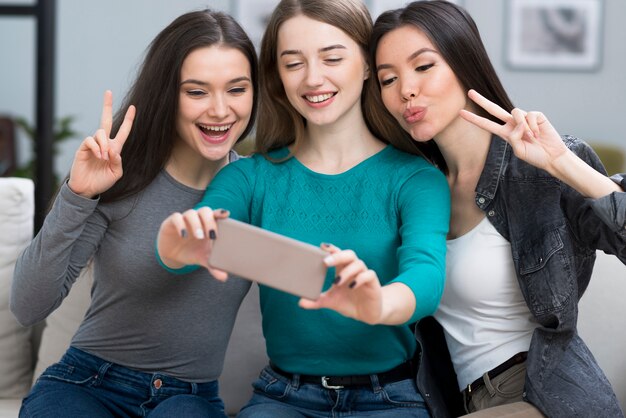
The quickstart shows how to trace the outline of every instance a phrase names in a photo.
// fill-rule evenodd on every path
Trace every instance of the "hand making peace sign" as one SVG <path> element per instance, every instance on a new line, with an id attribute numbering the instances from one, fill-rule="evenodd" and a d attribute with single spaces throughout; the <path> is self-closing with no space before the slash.
<path id="1" fill-rule="evenodd" d="M 463 109 L 460 114 L 463 118 L 479 127 L 499 136 L 510 144 L 515 154 L 518 158 L 546 171 L 551 172 L 555 161 L 560 157 L 566 154 L 567 148 L 556 130 L 542 112 L 527 112 L 517 108 L 513 109 L 510 113 L 473 90 L 469 90 L 468 94 L 469 98 L 492 115 L 504 122 L 502 125 Z"/>
<path id="2" fill-rule="evenodd" d="M 122 167 L 121 150 L 131 130 L 135 114 L 135 107 L 131 105 L 126 112 L 124 120 L 115 138 L 110 138 L 113 120 L 112 92 L 107 90 L 104 95 L 104 99 L 100 127 L 93 136 L 85 138 L 76 152 L 70 172 L 69 187 L 74 193 L 91 198 L 107 190 L 118 180 L 122 177 L 123 171 Z"/>

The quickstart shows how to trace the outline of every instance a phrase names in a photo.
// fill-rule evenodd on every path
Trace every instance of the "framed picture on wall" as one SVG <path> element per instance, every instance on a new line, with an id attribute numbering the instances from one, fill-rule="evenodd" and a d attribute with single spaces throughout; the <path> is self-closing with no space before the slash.
<path id="1" fill-rule="evenodd" d="M 507 63 L 512 69 L 529 70 L 590 71 L 600 68 L 602 40 L 602 22 L 603 0 L 509 0 L 507 4 L 505 55 Z"/>
<path id="2" fill-rule="evenodd" d="M 371 14 L 373 20 L 375 21 L 376 19 L 382 12 L 393 9 L 401 8 L 412 2 L 414 0 L 366 0 L 366 4 L 367 4 Z M 463 0 L 448 0 L 452 3 L 463 5 Z"/>

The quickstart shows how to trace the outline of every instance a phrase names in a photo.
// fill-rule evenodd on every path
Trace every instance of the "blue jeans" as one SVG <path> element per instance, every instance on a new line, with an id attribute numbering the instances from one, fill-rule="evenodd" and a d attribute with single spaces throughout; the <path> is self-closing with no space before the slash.
<path id="1" fill-rule="evenodd" d="M 252 398 L 240 412 L 238 418 L 251 418 L 316 417 L 372 417 L 399 418 L 414 417 L 425 418 L 430 416 L 423 399 L 416 387 L 414 379 L 408 379 L 380 385 L 376 375 L 371 376 L 371 386 L 346 387 L 342 389 L 327 389 L 318 384 L 300 383 L 300 376 L 295 374 L 289 379 L 267 366 L 262 371 L 258 379 L 253 383 L 254 393 Z"/>
<path id="2" fill-rule="evenodd" d="M 19 418 L 40 417 L 88 417 L 92 418 L 131 417 L 181 417 L 196 416 L 225 418 L 224 405 L 218 394 L 218 381 L 203 383 L 189 383 L 162 374 L 138 372 L 104 360 L 76 348 L 70 347 L 61 360 L 44 371 L 28 395 L 24 400 L 19 414 Z"/>

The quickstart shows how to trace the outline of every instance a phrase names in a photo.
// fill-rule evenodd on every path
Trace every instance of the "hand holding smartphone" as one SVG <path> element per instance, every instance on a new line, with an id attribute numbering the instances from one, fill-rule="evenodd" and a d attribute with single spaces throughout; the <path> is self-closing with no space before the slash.
<path id="1" fill-rule="evenodd" d="M 217 237 L 214 241 L 209 260 L 211 266 L 250 280 L 302 297 L 313 300 L 317 299 L 321 293 L 325 279 L 327 268 L 323 260 L 328 254 L 318 247 L 229 218 L 217 219 L 218 231 Z"/>

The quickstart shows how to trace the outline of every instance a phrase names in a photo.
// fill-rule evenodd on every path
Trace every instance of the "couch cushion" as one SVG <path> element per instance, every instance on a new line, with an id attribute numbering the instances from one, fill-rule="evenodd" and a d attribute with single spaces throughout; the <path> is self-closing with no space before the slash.
<path id="1" fill-rule="evenodd" d="M 227 349 L 223 371 L 219 380 L 220 394 L 225 404 L 226 413 L 233 416 L 248 402 L 252 395 L 252 382 L 256 380 L 261 370 L 268 362 L 262 330 L 258 286 L 253 284 L 241 305 Z"/>
<path id="2" fill-rule="evenodd" d="M 623 355 L 626 351 L 626 335 L 623 331 L 626 327 L 626 305 L 623 300 L 626 293 L 626 268 L 617 257 L 598 251 L 592 278 L 588 287 L 579 304 L 579 317 L 578 328 L 580 335 L 588 345 L 597 361 L 611 383 L 622 408 L 626 411 L 626 362 Z"/>
<path id="3" fill-rule="evenodd" d="M 9 178 L 0 178 L 0 398 L 21 397 L 25 395 L 30 388 L 33 366 L 33 349 L 31 341 L 33 330 L 19 325 L 9 310 L 9 296 L 15 261 L 20 253 L 27 245 L 32 238 L 34 209 L 33 181 L 27 179 Z"/>
<path id="4" fill-rule="evenodd" d="M 19 410 L 21 406 L 21 398 L 14 398 L 12 399 L 0 399 L 0 418 L 14 418 L 18 417 Z"/>

